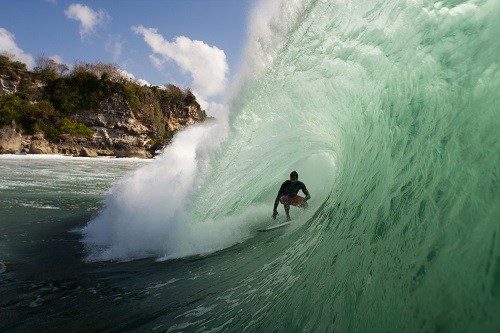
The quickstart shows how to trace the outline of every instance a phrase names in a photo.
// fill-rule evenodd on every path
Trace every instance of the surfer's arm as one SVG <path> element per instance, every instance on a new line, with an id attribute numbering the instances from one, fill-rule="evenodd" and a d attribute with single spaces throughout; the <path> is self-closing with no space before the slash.
<path id="1" fill-rule="evenodd" d="M 286 182 L 284 182 L 281 186 L 276 197 L 274 205 L 273 212 L 276 212 L 278 207 L 280 198 L 283 194 L 285 187 Z"/>
<path id="2" fill-rule="evenodd" d="M 278 211 L 277 210 L 278 204 L 279 206 L 279 201 L 281 192 L 278 192 L 278 194 L 275 200 L 273 211 L 274 212 Z"/>
<path id="3" fill-rule="evenodd" d="M 305 185 L 303 185 L 302 192 L 306 195 L 304 199 L 304 201 L 308 201 L 311 197 L 310 194 Z"/>
<path id="4" fill-rule="evenodd" d="M 276 215 L 277 216 L 279 215 L 277 211 L 277 208 L 279 204 L 280 192 L 279 192 L 276 198 L 274 205 L 272 216 L 273 219 L 276 219 Z"/>

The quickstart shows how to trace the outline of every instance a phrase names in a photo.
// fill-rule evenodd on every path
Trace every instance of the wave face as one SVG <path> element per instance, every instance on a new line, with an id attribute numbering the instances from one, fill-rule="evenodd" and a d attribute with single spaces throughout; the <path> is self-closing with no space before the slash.
<path id="1" fill-rule="evenodd" d="M 251 246 L 257 228 L 268 223 L 277 189 L 294 169 L 313 195 L 309 211 L 291 210 L 295 226 L 274 240 L 252 267 L 240 267 L 245 276 L 217 298 L 220 305 L 206 304 L 209 314 L 193 320 L 193 310 L 185 315 L 193 327 L 229 329 L 227 325 L 253 331 L 373 331 L 494 331 L 500 329 L 500 192 L 499 179 L 500 157 L 500 56 L 500 2 L 496 0 L 458 1 L 294 1 L 274 2 L 270 12 L 263 1 L 252 17 L 247 74 L 231 103 L 228 121 L 185 130 L 162 157 L 130 176 L 110 191 L 102 213 L 83 230 L 90 260 L 128 260 L 146 256 L 168 259 L 213 252 L 243 241 Z"/>

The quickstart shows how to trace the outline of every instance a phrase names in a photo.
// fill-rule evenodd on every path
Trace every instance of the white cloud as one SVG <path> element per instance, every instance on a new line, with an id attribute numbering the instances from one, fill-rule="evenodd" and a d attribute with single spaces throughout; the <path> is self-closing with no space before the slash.
<path id="1" fill-rule="evenodd" d="M 129 80 L 137 83 L 141 85 L 144 85 L 149 86 L 150 84 L 149 82 L 143 79 L 136 79 L 136 77 L 131 73 L 123 69 L 118 69 L 120 73 L 122 76 L 123 77 Z"/>
<path id="2" fill-rule="evenodd" d="M 207 101 L 197 96 L 197 100 L 201 107 L 201 108 L 205 110 L 208 116 L 211 116 L 219 119 L 223 119 L 228 115 L 229 111 L 227 105 L 211 101 Z"/>
<path id="3" fill-rule="evenodd" d="M 81 37 L 87 34 L 93 33 L 95 31 L 95 27 L 109 20 L 110 16 L 103 10 L 95 11 L 89 7 L 81 4 L 71 4 L 65 12 L 65 15 L 69 18 L 80 22 L 80 33 Z"/>
<path id="4" fill-rule="evenodd" d="M 116 61 L 119 59 L 122 53 L 123 48 L 123 44 L 119 37 L 109 37 L 109 39 L 105 46 L 107 52 L 111 53 L 113 55 L 113 59 Z"/>
<path id="5" fill-rule="evenodd" d="M 160 71 L 163 69 L 163 65 L 165 61 L 165 60 L 153 54 L 152 53 L 149 57 L 151 61 L 152 62 L 154 67 L 159 71 Z"/>
<path id="6" fill-rule="evenodd" d="M 136 82 L 141 85 L 144 86 L 150 86 L 151 84 L 147 81 L 143 79 L 137 79 Z"/>
<path id="7" fill-rule="evenodd" d="M 64 62 L 61 56 L 57 55 L 53 55 L 48 58 L 59 64 L 64 64 Z"/>
<path id="8" fill-rule="evenodd" d="M 192 40 L 184 36 L 175 37 L 174 41 L 170 42 L 166 40 L 153 28 L 146 28 L 141 25 L 132 27 L 132 30 L 136 33 L 142 35 L 145 41 L 151 48 L 154 54 L 150 57 L 155 67 L 159 68 L 167 60 L 173 60 L 182 70 L 190 73 L 193 79 L 193 89 L 204 97 L 219 95 L 223 93 L 227 84 L 227 76 L 229 69 L 224 51 L 214 46 L 210 46 L 201 41 L 196 40 Z"/>
<path id="9" fill-rule="evenodd" d="M 0 28 L 0 54 L 4 54 L 18 61 L 22 62 L 26 64 L 28 68 L 33 68 L 34 64 L 34 59 L 32 55 L 24 52 L 22 49 L 17 46 L 14 35 L 4 28 Z"/>
<path id="10" fill-rule="evenodd" d="M 129 80 L 134 81 L 136 80 L 135 76 L 131 73 L 123 69 L 118 68 L 118 70 L 122 76 L 123 77 Z"/>

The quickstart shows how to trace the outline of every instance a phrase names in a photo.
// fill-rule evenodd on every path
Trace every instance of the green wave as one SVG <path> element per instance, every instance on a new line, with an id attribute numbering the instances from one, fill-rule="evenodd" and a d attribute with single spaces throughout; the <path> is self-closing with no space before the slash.
<path id="1" fill-rule="evenodd" d="M 500 156 L 500 66 L 500 26 L 498 1 L 313 1 L 298 8 L 282 26 L 270 25 L 270 37 L 261 39 L 261 48 L 268 64 L 245 80 L 231 106 L 229 138 L 215 156 L 206 172 L 206 180 L 193 203 L 192 219 L 198 223 L 242 215 L 251 207 L 255 208 L 253 219 L 269 218 L 277 188 L 296 169 L 312 194 L 311 207 L 307 212 L 293 211 L 297 228 L 277 237 L 270 249 L 271 258 L 257 257 L 259 269 L 240 268 L 247 276 L 219 297 L 220 306 L 212 306 L 210 315 L 191 325 L 199 327 L 237 328 L 252 331 L 310 331 L 315 332 L 378 331 L 382 332 L 469 331 L 494 331 L 500 329 L 500 195 L 499 178 Z"/>

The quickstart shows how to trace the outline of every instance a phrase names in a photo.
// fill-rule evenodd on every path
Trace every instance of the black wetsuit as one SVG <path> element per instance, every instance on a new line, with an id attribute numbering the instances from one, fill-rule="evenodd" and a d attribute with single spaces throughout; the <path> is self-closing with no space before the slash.
<path id="1" fill-rule="evenodd" d="M 281 186 L 278 192 L 278 194 L 276 198 L 274 206 L 274 210 L 276 210 L 278 206 L 279 202 L 281 196 L 287 195 L 291 198 L 295 197 L 299 191 L 301 189 L 306 196 L 306 200 L 310 198 L 310 195 L 304 183 L 297 181 L 294 183 L 290 180 L 286 180 Z"/>

